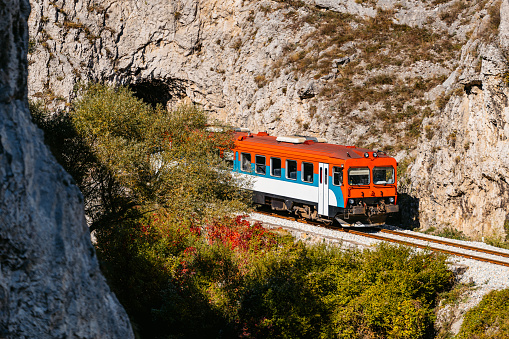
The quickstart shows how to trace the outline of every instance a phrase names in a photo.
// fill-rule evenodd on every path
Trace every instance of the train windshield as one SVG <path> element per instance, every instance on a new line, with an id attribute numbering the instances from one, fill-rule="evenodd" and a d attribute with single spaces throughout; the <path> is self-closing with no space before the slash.
<path id="1" fill-rule="evenodd" d="M 373 172 L 373 183 L 376 184 L 380 185 L 389 184 L 394 184 L 395 180 L 395 172 L 393 167 L 374 167 Z"/>
<path id="2" fill-rule="evenodd" d="M 363 167 L 361 168 L 350 168 L 348 172 L 348 181 L 349 185 L 369 185 L 370 181 L 370 171 L 368 167 Z"/>

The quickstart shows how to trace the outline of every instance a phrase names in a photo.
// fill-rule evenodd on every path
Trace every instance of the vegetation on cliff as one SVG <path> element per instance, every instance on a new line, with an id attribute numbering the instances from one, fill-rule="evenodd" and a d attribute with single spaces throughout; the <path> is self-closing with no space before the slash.
<path id="1" fill-rule="evenodd" d="M 479 305 L 471 309 L 466 313 L 458 338 L 461 339 L 486 339 L 505 338 L 509 337 L 509 289 L 498 291 L 493 291 L 485 296 Z"/>
<path id="2" fill-rule="evenodd" d="M 196 215 L 204 218 L 216 215 L 221 215 L 247 208 L 248 197 L 242 189 L 244 183 L 232 180 L 228 173 L 226 160 L 218 156 L 219 149 L 227 149 L 233 145 L 231 135 L 226 128 L 223 132 L 211 133 L 207 131 L 207 120 L 204 112 L 194 106 L 182 106 L 169 114 L 159 106 L 154 108 L 138 99 L 125 87 L 116 88 L 100 85 L 91 85 L 82 88 L 81 99 L 75 102 L 70 113 L 61 113 L 50 115 L 42 109 L 41 105 L 32 105 L 32 114 L 36 123 L 46 131 L 46 140 L 59 160 L 74 178 L 84 194 L 87 215 L 92 222 L 92 229 L 98 229 L 133 212 L 133 207 L 145 206 L 147 210 L 169 209 L 183 215 Z"/>
<path id="3" fill-rule="evenodd" d="M 73 174 L 84 195 L 88 214 L 95 228 L 97 254 L 111 286 L 126 309 L 141 336 L 162 338 L 207 337 L 247 337 L 256 338 L 279 337 L 328 338 L 426 338 L 434 336 L 434 309 L 437 295 L 452 285 L 452 277 L 443 256 L 385 245 L 366 251 L 341 251 L 335 247 L 303 245 L 288 236 L 267 231 L 258 224 L 252 225 L 242 217 L 232 217 L 230 212 L 247 208 L 241 184 L 230 179 L 217 149 L 230 147 L 227 133 L 211 134 L 206 131 L 206 114 L 195 107 L 182 107 L 171 113 L 147 105 L 137 99 L 125 88 L 92 85 L 85 88 L 69 115 L 48 115 L 37 105 L 31 106 L 34 119 L 46 132 L 46 139 L 61 162 Z"/>

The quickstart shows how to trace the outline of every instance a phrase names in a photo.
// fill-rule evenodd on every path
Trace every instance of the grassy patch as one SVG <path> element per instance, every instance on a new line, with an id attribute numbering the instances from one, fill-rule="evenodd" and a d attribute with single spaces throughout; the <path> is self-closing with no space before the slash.
<path id="1" fill-rule="evenodd" d="M 501 248 L 509 249 L 509 220 L 505 220 L 503 228 L 504 228 L 505 235 L 495 235 L 490 237 L 486 237 L 485 239 L 485 243 L 489 244 L 489 245 Z"/>
<path id="2" fill-rule="evenodd" d="M 499 291 L 492 291 L 483 298 L 479 305 L 469 310 L 465 315 L 463 324 L 457 338 L 460 339 L 484 339 L 509 338 L 509 289 Z"/>
<path id="3" fill-rule="evenodd" d="M 444 74 L 426 79 L 418 75 L 411 75 L 403 78 L 400 73 L 392 72 L 392 66 L 408 69 L 417 62 L 428 62 L 443 65 L 459 55 L 462 43 L 459 39 L 444 32 L 436 32 L 423 28 L 396 24 L 393 19 L 395 12 L 379 9 L 376 18 L 366 18 L 330 11 L 323 11 L 296 1 L 280 1 L 280 9 L 284 9 L 289 29 L 299 29 L 306 23 L 316 29 L 296 43 L 285 46 L 281 57 L 271 65 L 273 69 L 267 81 L 279 76 L 282 68 L 293 73 L 296 80 L 301 76 L 310 76 L 316 79 L 335 73 L 325 84 L 318 95 L 322 100 L 331 101 L 331 113 L 337 117 L 346 119 L 345 124 L 366 124 L 361 117 L 350 113 L 368 106 L 372 107 L 378 118 L 373 122 L 377 127 L 370 129 L 359 143 L 363 143 L 381 136 L 372 134 L 375 130 L 391 136 L 396 144 L 381 146 L 385 148 L 401 149 L 412 148 L 420 136 L 422 118 L 431 110 L 430 103 L 415 104 L 424 94 L 445 80 Z M 459 13 L 465 10 L 463 0 L 451 5 Z M 336 59 L 349 56 L 350 60 L 340 65 L 336 65 Z M 407 109 L 410 103 L 415 108 L 411 112 Z M 447 102 L 442 97 L 439 108 Z"/>
<path id="4" fill-rule="evenodd" d="M 441 294 L 439 297 L 443 305 L 456 305 L 460 303 L 465 300 L 465 294 L 475 286 L 474 282 L 467 284 L 462 283 L 454 285 L 454 288 Z"/>
<path id="5" fill-rule="evenodd" d="M 467 240 L 472 240 L 461 231 L 455 229 L 450 226 L 447 226 L 447 227 L 439 229 L 432 227 L 424 231 L 423 233 L 442 237 L 451 239 L 469 241 Z"/>

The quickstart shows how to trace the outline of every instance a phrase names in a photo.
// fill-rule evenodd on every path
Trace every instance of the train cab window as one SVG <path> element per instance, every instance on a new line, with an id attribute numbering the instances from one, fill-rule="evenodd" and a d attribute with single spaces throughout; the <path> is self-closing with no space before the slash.
<path id="1" fill-rule="evenodd" d="M 376 184 L 380 185 L 389 184 L 394 184 L 395 180 L 395 172 L 393 167 L 374 167 L 373 172 L 373 183 Z"/>
<path id="2" fill-rule="evenodd" d="M 281 159 L 279 158 L 271 158 L 271 175 L 277 177 L 281 177 Z"/>
<path id="3" fill-rule="evenodd" d="M 337 186 L 341 186 L 343 183 L 343 168 L 342 168 L 335 166 L 333 168 L 333 185 Z"/>
<path id="4" fill-rule="evenodd" d="M 348 172 L 348 181 L 349 185 L 369 185 L 370 181 L 370 171 L 368 167 L 363 167 L 361 168 L 350 168 Z"/>
<path id="5" fill-rule="evenodd" d="M 286 177 L 289 179 L 296 180 L 297 178 L 297 161 L 293 160 L 286 160 Z"/>
<path id="6" fill-rule="evenodd" d="M 266 175 L 266 160 L 265 156 L 257 155 L 255 157 L 255 172 L 258 174 Z"/>
<path id="7" fill-rule="evenodd" d="M 311 163 L 302 162 L 302 181 L 312 183 L 313 181 L 313 164 Z"/>
<path id="8" fill-rule="evenodd" d="M 241 153 L 241 170 L 245 172 L 250 172 L 251 170 L 251 154 L 245 153 Z"/>

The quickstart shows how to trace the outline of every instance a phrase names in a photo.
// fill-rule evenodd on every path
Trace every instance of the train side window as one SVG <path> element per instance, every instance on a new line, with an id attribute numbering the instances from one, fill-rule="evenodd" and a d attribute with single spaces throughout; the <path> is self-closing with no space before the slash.
<path id="1" fill-rule="evenodd" d="M 338 167 L 334 166 L 333 169 L 333 185 L 337 186 L 341 186 L 343 183 L 343 168 Z"/>
<path id="2" fill-rule="evenodd" d="M 303 162 L 302 165 L 302 181 L 312 183 L 314 174 L 312 173 L 314 172 L 312 163 Z"/>
<path id="3" fill-rule="evenodd" d="M 265 156 L 257 155 L 255 157 L 255 172 L 258 174 L 266 175 L 266 160 Z"/>
<path id="4" fill-rule="evenodd" d="M 281 159 L 279 158 L 271 158 L 271 175 L 277 177 L 281 177 Z"/>
<path id="5" fill-rule="evenodd" d="M 297 178 L 297 161 L 293 160 L 286 160 L 286 177 L 289 179 L 296 180 Z"/>
<path id="6" fill-rule="evenodd" d="M 247 153 L 241 153 L 241 170 L 245 172 L 250 172 L 251 170 L 251 154 Z"/>
<path id="7" fill-rule="evenodd" d="M 348 172 L 348 181 L 349 185 L 369 185 L 370 183 L 370 171 L 368 167 L 363 167 L 361 168 L 350 168 Z"/>

